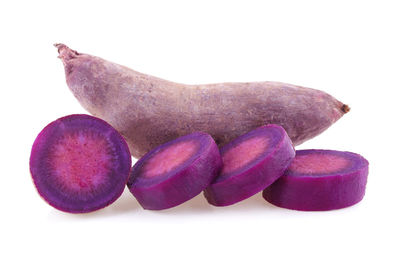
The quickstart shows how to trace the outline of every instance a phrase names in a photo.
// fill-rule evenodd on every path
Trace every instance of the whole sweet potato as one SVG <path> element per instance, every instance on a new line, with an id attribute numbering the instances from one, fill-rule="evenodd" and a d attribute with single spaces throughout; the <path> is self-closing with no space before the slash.
<path id="1" fill-rule="evenodd" d="M 218 144 L 222 145 L 251 130 L 266 124 L 279 124 L 286 130 L 293 143 L 297 145 L 321 133 L 348 111 L 350 108 L 328 94 L 318 90 L 276 82 L 224 83 L 201 85 L 187 85 L 172 82 L 137 72 L 128 68 L 91 55 L 79 53 L 62 44 L 55 44 L 65 67 L 66 79 L 69 87 L 82 106 L 92 114 L 107 121 L 113 126 L 126 138 L 133 156 L 138 158 L 157 146 L 178 137 L 197 131 L 203 131 L 212 135 Z"/>

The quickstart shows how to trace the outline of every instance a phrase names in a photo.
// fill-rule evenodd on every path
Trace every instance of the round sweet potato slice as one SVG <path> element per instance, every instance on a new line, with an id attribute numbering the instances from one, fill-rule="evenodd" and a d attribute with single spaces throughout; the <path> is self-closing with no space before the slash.
<path id="1" fill-rule="evenodd" d="M 77 213 L 84 213 L 94 211 L 107 206 L 115 201 L 122 193 L 128 178 L 131 165 L 131 157 L 127 143 L 116 130 L 103 120 L 87 115 L 70 115 L 56 120 L 45 127 L 37 137 L 33 145 L 30 158 L 30 170 L 33 181 L 41 197 L 52 206 L 64 212 Z"/>
<path id="2" fill-rule="evenodd" d="M 225 206 L 233 204 L 243 200 L 261 191 L 271 184 L 281 176 L 294 158 L 295 152 L 291 141 L 284 129 L 280 126 L 272 124 L 260 127 L 252 131 L 237 138 L 221 148 L 221 152 L 223 163 L 223 168 L 218 178 L 203 192 L 209 203 L 216 206 Z"/>
<path id="3" fill-rule="evenodd" d="M 212 137 L 206 133 L 196 132 L 166 143 L 152 150 L 143 156 L 133 167 L 129 178 L 128 185 L 129 189 L 144 209 L 155 210 L 160 210 L 174 207 L 194 197 L 203 191 L 216 177 L 222 166 L 222 160 L 217 146 Z"/>
<path id="4" fill-rule="evenodd" d="M 306 211 L 323 211 L 344 208 L 355 204 L 362 200 L 365 193 L 368 173 L 368 161 L 360 155 L 355 153 L 330 150 L 300 150 L 296 152 L 296 156 L 294 160 L 283 176 L 270 186 L 263 191 L 263 197 L 269 202 L 277 206 L 290 209 Z"/>

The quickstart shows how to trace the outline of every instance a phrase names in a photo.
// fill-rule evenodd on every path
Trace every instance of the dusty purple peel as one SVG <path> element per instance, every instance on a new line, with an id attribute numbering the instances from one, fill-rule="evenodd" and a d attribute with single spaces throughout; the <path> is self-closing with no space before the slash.
<path id="1" fill-rule="evenodd" d="M 222 162 L 218 148 L 211 136 L 200 132 L 196 132 L 189 135 L 177 138 L 177 139 L 166 143 L 152 150 L 142 157 L 133 167 L 127 184 L 129 189 L 144 209 L 155 210 L 159 210 L 174 207 L 194 197 L 203 191 L 216 177 L 222 166 Z M 167 152 L 176 145 L 186 142 L 192 142 L 196 147 L 192 154 L 182 163 L 158 175 L 150 176 L 146 176 L 146 165 L 158 154 L 162 152 Z M 153 162 L 163 162 L 158 159 Z"/>
<path id="2" fill-rule="evenodd" d="M 202 131 L 211 135 L 219 146 L 223 146 L 237 137 L 266 124 L 279 124 L 286 130 L 294 145 L 299 144 L 318 135 L 349 111 L 349 107 L 326 93 L 318 90 L 277 82 L 221 83 L 202 85 L 189 85 L 172 82 L 149 75 L 137 72 L 128 68 L 91 55 L 80 53 L 69 48 L 63 44 L 55 44 L 59 52 L 59 56 L 65 67 L 66 80 L 69 87 L 82 106 L 92 114 L 101 118 L 108 122 L 122 134 L 127 141 L 133 156 L 139 158 L 152 149 L 164 143 L 196 131 Z"/>
<path id="3" fill-rule="evenodd" d="M 221 175 L 203 192 L 209 203 L 216 206 L 225 206 L 233 204 L 248 198 L 264 189 L 271 184 L 281 176 L 294 158 L 295 152 L 290 139 L 282 127 L 275 125 L 268 125 L 256 129 L 246 134 L 239 137 L 222 148 L 221 153 L 222 156 L 236 146 L 242 143 L 250 140 L 254 137 L 264 137 L 268 139 L 268 145 L 264 151 L 258 155 L 256 159 L 253 159 L 248 163 L 225 175 Z M 224 162 L 224 166 L 228 165 Z"/>
<path id="4" fill-rule="evenodd" d="M 86 115 L 70 115 L 56 120 L 45 127 L 36 138 L 32 148 L 30 160 L 30 170 L 33 181 L 41 197 L 52 206 L 62 211 L 73 213 L 84 213 L 94 211 L 107 206 L 112 203 L 122 194 L 128 177 L 131 164 L 131 157 L 127 144 L 118 132 L 105 122 L 97 118 Z"/>
<path id="5" fill-rule="evenodd" d="M 306 211 L 323 211 L 344 208 L 355 204 L 362 200 L 365 193 L 368 173 L 368 161 L 359 154 L 329 150 L 301 150 L 296 152 L 296 157 L 292 164 L 300 157 L 304 158 L 295 165 L 303 171 L 297 171 L 291 165 L 283 176 L 263 191 L 263 197 L 269 202 L 277 206 L 290 209 Z M 308 163 L 307 158 L 311 155 L 323 155 L 328 156 L 333 162 L 336 158 L 342 164 L 338 165 L 332 162 L 331 165 L 341 167 L 337 170 L 332 170 L 327 164 L 325 172 L 321 170 L 317 173 L 313 173 L 307 172 L 307 166 L 321 167 L 323 166 L 314 164 L 316 158 L 312 158 Z"/>

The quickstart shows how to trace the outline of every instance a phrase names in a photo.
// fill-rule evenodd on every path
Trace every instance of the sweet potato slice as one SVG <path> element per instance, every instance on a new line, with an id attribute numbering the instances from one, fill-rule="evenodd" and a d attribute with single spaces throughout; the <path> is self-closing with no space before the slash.
<path id="1" fill-rule="evenodd" d="M 300 150 L 296 152 L 296 156 L 294 160 L 283 176 L 270 186 L 263 191 L 263 197 L 269 202 L 277 206 L 290 209 L 309 211 L 322 211 L 343 208 L 353 205 L 361 201 L 365 193 L 368 173 L 368 161 L 360 155 L 350 152 L 345 152 L 330 150 L 312 150 Z"/>
<path id="2" fill-rule="evenodd" d="M 112 203 L 122 194 L 128 178 L 131 166 L 131 157 L 127 143 L 117 131 L 104 121 L 88 115 L 70 115 L 56 120 L 45 127 L 37 137 L 33 145 L 30 158 L 30 169 L 33 181 L 41 197 L 52 206 L 62 211 L 73 213 L 85 213 L 100 209 Z"/>
<path id="3" fill-rule="evenodd" d="M 221 152 L 223 163 L 223 168 L 220 174 L 216 179 L 204 192 L 204 194 L 209 203 L 216 206 L 225 206 L 233 204 L 245 199 L 261 191 L 271 184 L 282 175 L 295 156 L 295 152 L 290 139 L 285 131 L 281 126 L 275 125 L 267 125 L 256 129 L 248 133 L 237 138 L 221 148 Z"/>
<path id="4" fill-rule="evenodd" d="M 155 210 L 160 210 L 170 208 L 178 205 L 194 197 L 203 191 L 216 177 L 222 166 L 222 160 L 217 146 L 212 137 L 206 133 L 196 132 L 189 135 L 183 136 L 162 145 L 152 150 L 146 154 L 136 163 L 132 169 L 128 184 L 129 189 L 144 209 Z"/>

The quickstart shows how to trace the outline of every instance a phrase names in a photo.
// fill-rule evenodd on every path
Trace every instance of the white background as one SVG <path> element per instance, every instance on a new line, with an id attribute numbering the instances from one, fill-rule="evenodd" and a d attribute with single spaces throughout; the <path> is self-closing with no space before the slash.
<path id="1" fill-rule="evenodd" d="M 391 257 L 399 257 L 400 206 L 399 175 L 399 126 L 400 10 L 395 1 L 128 1 L 71 1 L 2 1 L 0 5 L 0 67 L 1 156 L 0 186 L 1 210 L 0 217 L 0 257 L 272 257 Z M 81 52 L 93 54 L 143 72 L 174 81 L 193 84 L 232 81 L 280 81 L 324 90 L 352 107 L 351 111 L 324 133 L 297 148 L 321 148 L 353 151 L 362 154 L 371 164 L 365 200 L 352 207 L 330 212 L 301 212 L 277 208 L 265 202 L 260 194 L 230 207 L 216 208 L 208 205 L 202 195 L 178 207 L 163 211 L 144 211 L 127 190 L 114 204 L 100 211 L 84 215 L 66 214 L 53 209 L 39 197 L 30 178 L 29 163 L 30 150 L 35 137 L 46 124 L 62 116 L 75 113 L 87 113 L 74 98 L 66 85 L 63 67 L 52 44 L 62 42 Z"/>

